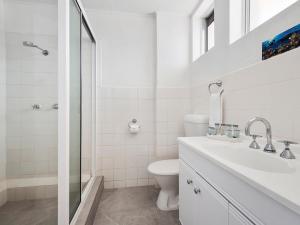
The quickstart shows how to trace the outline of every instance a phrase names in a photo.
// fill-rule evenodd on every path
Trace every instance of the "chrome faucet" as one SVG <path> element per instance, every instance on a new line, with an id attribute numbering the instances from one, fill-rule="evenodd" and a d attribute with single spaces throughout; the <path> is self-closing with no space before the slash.
<path id="1" fill-rule="evenodd" d="M 257 122 L 261 122 L 265 125 L 266 129 L 266 133 L 267 143 L 264 149 L 265 152 L 275 153 L 277 151 L 272 143 L 272 134 L 271 125 L 268 120 L 265 119 L 260 117 L 255 117 L 247 122 L 245 130 L 245 134 L 248 136 L 251 136 L 250 131 L 250 127 L 251 127 L 253 123 Z"/>

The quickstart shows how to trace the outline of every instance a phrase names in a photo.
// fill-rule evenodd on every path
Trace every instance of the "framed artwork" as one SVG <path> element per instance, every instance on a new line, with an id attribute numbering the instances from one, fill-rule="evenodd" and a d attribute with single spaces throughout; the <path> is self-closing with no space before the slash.
<path id="1" fill-rule="evenodd" d="M 277 35 L 272 39 L 264 41 L 262 44 L 262 60 L 265 60 L 272 57 L 283 53 L 298 47 L 300 46 L 300 24 L 297 25 Z"/>

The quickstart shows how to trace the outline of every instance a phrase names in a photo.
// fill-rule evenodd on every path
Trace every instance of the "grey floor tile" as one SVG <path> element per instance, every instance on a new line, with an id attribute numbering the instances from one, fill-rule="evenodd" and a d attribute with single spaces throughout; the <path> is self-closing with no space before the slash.
<path id="1" fill-rule="evenodd" d="M 158 190 L 153 187 L 134 187 L 136 188 L 131 188 L 111 190 L 105 190 L 102 195 L 98 210 L 95 218 L 94 225 L 179 225 L 178 216 L 178 211 L 165 212 L 158 210 L 155 203 L 158 195 Z M 57 225 L 57 199 L 48 199 L 46 200 L 25 201 L 13 202 L 9 202 L 0 208 L 0 225 Z"/>
<path id="2" fill-rule="evenodd" d="M 4 206 L 0 207 L 0 225 L 57 225 L 57 199 L 47 199 L 45 200 L 28 200 L 12 202 L 7 202 Z"/>
<path id="3" fill-rule="evenodd" d="M 135 188 L 130 188 L 110 190 L 105 190 L 102 195 L 101 199 L 95 219 L 94 225 L 179 225 L 178 211 L 169 211 L 171 212 L 160 211 L 156 206 L 156 201 L 158 193 L 158 190 L 153 187 L 133 187 Z"/>

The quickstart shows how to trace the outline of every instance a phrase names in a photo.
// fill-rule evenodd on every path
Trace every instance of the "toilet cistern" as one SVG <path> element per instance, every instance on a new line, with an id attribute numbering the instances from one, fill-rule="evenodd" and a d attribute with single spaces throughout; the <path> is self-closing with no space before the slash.
<path id="1" fill-rule="evenodd" d="M 274 153 L 276 152 L 276 150 L 272 142 L 272 131 L 270 122 L 264 118 L 259 117 L 255 117 L 251 119 L 247 122 L 245 129 L 245 133 L 247 136 L 251 136 L 250 131 L 250 129 L 253 123 L 257 122 L 261 122 L 265 125 L 266 129 L 266 133 L 267 143 L 264 149 L 265 152 Z"/>

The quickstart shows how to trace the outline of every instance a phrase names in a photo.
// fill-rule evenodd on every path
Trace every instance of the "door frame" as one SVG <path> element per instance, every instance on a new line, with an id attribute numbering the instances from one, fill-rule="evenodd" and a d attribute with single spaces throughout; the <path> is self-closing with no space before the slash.
<path id="1" fill-rule="evenodd" d="M 70 0 L 58 0 L 58 102 L 59 106 L 58 113 L 58 225 L 68 225 L 69 224 L 69 159 L 70 153 L 69 149 L 70 131 L 69 127 L 70 103 L 70 93 L 69 95 L 70 87 L 70 59 L 69 50 L 70 52 L 69 44 L 70 32 L 69 34 L 70 22 L 69 18 L 70 12 L 70 8 L 69 4 Z M 96 114 L 97 78 L 97 65 L 98 59 L 97 55 L 98 49 L 97 38 L 85 11 L 81 0 L 73 0 L 80 8 L 82 15 L 93 37 L 94 41 L 93 49 L 94 51 L 94 55 L 92 64 L 93 68 L 92 81 L 92 155 L 91 170 L 92 176 L 83 193 L 81 193 L 81 202 L 71 222 L 72 225 L 78 218 L 78 213 L 82 207 L 82 204 L 90 191 L 96 175 L 96 128 Z"/>

